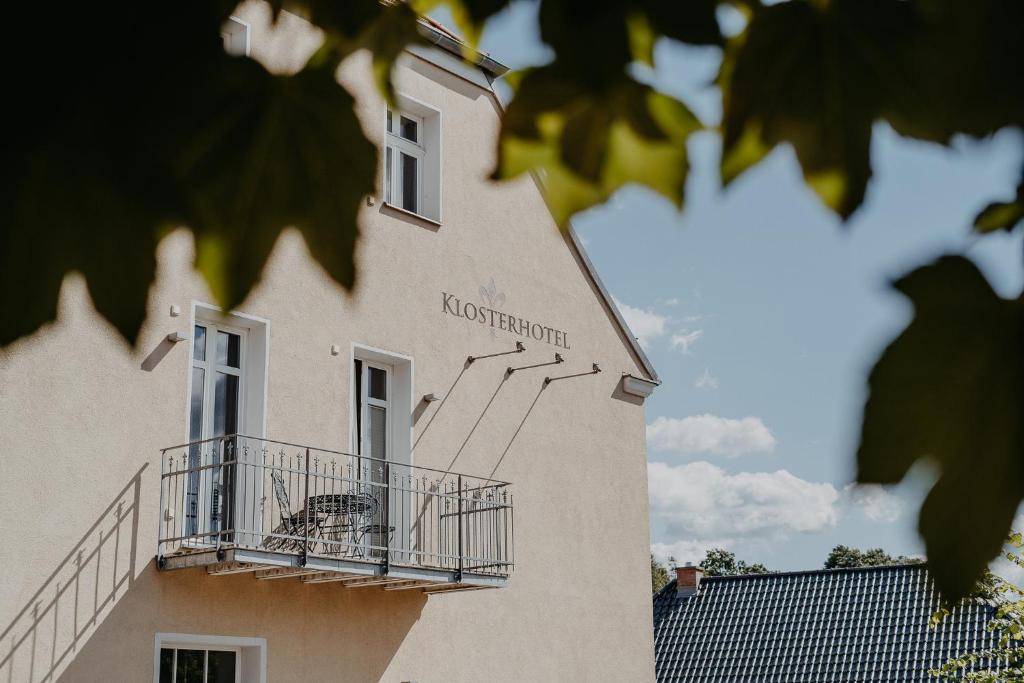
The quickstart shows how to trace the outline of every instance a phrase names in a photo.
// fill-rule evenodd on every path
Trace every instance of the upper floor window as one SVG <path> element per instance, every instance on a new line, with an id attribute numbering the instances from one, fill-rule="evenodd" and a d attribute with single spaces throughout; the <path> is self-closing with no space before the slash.
<path id="1" fill-rule="evenodd" d="M 413 213 L 422 213 L 422 174 L 425 152 L 422 141 L 423 119 L 414 115 L 397 112 L 389 108 L 387 112 L 387 144 L 385 154 L 385 202 Z"/>
<path id="2" fill-rule="evenodd" d="M 384 203 L 436 223 L 441 222 L 441 116 L 439 111 L 412 99 L 399 95 L 399 108 L 387 108 L 386 113 L 386 142 L 384 152 Z"/>

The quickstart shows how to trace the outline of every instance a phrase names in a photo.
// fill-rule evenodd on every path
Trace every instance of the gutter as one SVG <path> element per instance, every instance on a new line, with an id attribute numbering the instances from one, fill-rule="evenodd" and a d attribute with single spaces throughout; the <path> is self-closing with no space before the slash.
<path id="1" fill-rule="evenodd" d="M 474 64 L 486 72 L 493 78 L 498 78 L 509 72 L 509 67 L 495 60 L 488 55 L 474 49 L 434 26 L 431 20 L 424 18 L 419 23 L 420 33 L 431 43 L 442 49 Z"/>

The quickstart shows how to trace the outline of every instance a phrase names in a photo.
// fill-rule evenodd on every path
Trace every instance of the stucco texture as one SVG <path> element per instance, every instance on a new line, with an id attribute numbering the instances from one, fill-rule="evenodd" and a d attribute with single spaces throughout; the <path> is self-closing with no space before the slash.
<path id="1" fill-rule="evenodd" d="M 427 597 L 420 592 L 303 584 L 297 579 L 260 581 L 247 574 L 214 578 L 201 569 L 157 571 L 154 560 L 159 509 L 159 448 L 185 441 L 189 344 L 163 342 L 171 331 L 190 336 L 189 310 L 212 297 L 192 267 L 193 243 L 187 230 L 175 231 L 160 243 L 158 279 L 150 294 L 149 316 L 136 349 L 129 349 L 93 309 L 81 277 L 69 276 L 62 288 L 59 321 L 0 352 L 0 431 L 4 451 L 0 556 L 0 680 L 151 681 L 155 632 L 266 637 L 268 681 L 653 681 L 643 406 L 619 391 L 621 374 L 643 372 L 566 238 L 557 231 L 532 179 L 496 185 L 487 181 L 500 117 L 491 93 L 409 54 L 397 73 L 398 91 L 442 111 L 443 223 L 439 226 L 382 207 L 380 200 L 362 210 L 358 287 L 346 294 L 314 263 L 297 231 L 284 232 L 257 287 L 238 310 L 270 320 L 266 433 L 271 439 L 348 450 L 352 342 L 410 355 L 415 362 L 413 396 L 434 392 L 448 400 L 418 406 L 411 416 L 416 464 L 497 477 L 514 483 L 516 569 L 506 588 Z M 463 365 L 467 356 L 510 350 L 519 336 L 443 313 L 442 290 L 481 305 L 480 287 L 492 281 L 507 298 L 501 309 L 569 332 L 569 350 L 530 340 L 522 354 Z M 252 26 L 253 55 L 279 70 L 293 69 L 315 47 L 318 37 L 294 17 L 271 35 L 264 6 L 250 3 L 239 11 Z M 358 95 L 365 129 L 378 143 L 383 135 L 384 104 L 374 92 L 365 54 L 345 62 L 339 78 Z M 506 365 L 549 361 L 556 350 L 565 355 L 564 365 L 504 376 Z M 542 386 L 544 374 L 586 372 L 597 361 L 604 372 Z M 172 304 L 183 308 L 181 317 L 168 316 Z"/>

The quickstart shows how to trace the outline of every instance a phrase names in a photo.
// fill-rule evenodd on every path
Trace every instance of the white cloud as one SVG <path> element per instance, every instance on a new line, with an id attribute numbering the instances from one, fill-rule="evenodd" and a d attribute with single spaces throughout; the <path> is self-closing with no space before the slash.
<path id="1" fill-rule="evenodd" d="M 690 346 L 700 338 L 703 334 L 703 330 L 700 329 L 689 332 L 685 330 L 678 333 L 673 334 L 670 341 L 670 345 L 673 350 L 679 350 L 684 354 L 690 355 Z"/>
<path id="2" fill-rule="evenodd" d="M 663 303 L 668 306 L 675 306 L 679 305 L 680 301 L 678 298 L 674 297 L 672 298 L 666 299 Z"/>
<path id="3" fill-rule="evenodd" d="M 709 369 L 705 368 L 702 374 L 695 379 L 694 386 L 700 389 L 717 389 L 719 385 L 719 381 L 718 378 L 711 374 Z"/>
<path id="4" fill-rule="evenodd" d="M 745 417 L 741 419 L 725 418 L 708 414 L 679 418 L 658 417 L 646 428 L 647 442 L 650 447 L 657 450 L 684 452 L 707 452 L 733 456 L 753 452 L 771 452 L 777 441 L 759 417 Z"/>
<path id="5" fill-rule="evenodd" d="M 860 509 L 864 516 L 871 521 L 890 523 L 896 520 L 902 512 L 903 505 L 900 499 L 883 486 L 875 484 L 860 485 L 854 484 L 848 484 L 843 490 L 844 494 L 851 503 Z"/>
<path id="6" fill-rule="evenodd" d="M 662 519 L 670 530 L 706 538 L 754 534 L 795 532 L 814 532 L 835 526 L 839 516 L 837 504 L 840 498 L 838 491 L 830 484 L 810 482 L 799 478 L 784 470 L 767 473 L 744 472 L 732 474 L 710 463 L 702 461 L 674 467 L 663 463 L 648 463 L 648 483 L 652 514 Z"/>
<path id="7" fill-rule="evenodd" d="M 646 310 L 630 306 L 613 297 L 613 301 L 620 311 L 630 329 L 645 350 L 654 339 L 665 334 L 667 318 L 656 313 L 652 310 Z"/>
<path id="8" fill-rule="evenodd" d="M 668 565 L 670 558 L 674 558 L 678 565 L 684 565 L 687 561 L 697 565 L 703 560 L 708 550 L 714 548 L 720 548 L 729 549 L 734 543 L 734 539 L 728 538 L 713 539 L 681 540 L 670 543 L 651 543 L 651 552 L 659 562 Z"/>

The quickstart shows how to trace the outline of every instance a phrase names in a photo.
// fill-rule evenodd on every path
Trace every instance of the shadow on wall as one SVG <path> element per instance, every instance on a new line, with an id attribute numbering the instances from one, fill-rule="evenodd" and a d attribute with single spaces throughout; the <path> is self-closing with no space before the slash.
<path id="1" fill-rule="evenodd" d="M 427 596 L 415 590 L 385 591 L 379 587 L 347 588 L 335 583 L 307 584 L 296 578 L 261 580 L 247 573 L 213 577 L 201 568 L 161 572 L 151 559 L 132 586 L 62 674 L 61 681 L 152 681 L 155 656 L 154 637 L 158 632 L 183 634 L 266 638 L 267 644 L 267 681 L 380 681 L 427 602 Z M 416 672 L 393 672 L 396 680 L 417 680 Z"/>
<path id="2" fill-rule="evenodd" d="M 122 597 L 131 589 L 136 573 L 141 476 L 147 465 L 143 465 L 119 492 L 23 607 L 4 628 L 0 638 L 0 681 L 33 683 L 54 680 L 64 670 Z"/>
<path id="3" fill-rule="evenodd" d="M 57 681 L 152 681 L 156 632 L 262 637 L 267 639 L 268 680 L 380 680 L 427 602 L 427 596 L 417 591 L 385 591 L 379 588 L 346 588 L 334 583 L 304 584 L 299 579 L 259 580 L 250 574 L 211 577 L 203 568 L 160 572 L 151 557 L 143 566 L 138 559 L 139 505 L 144 465 L 124 486 L 0 634 L 0 683 L 41 683 Z M 396 672 L 396 676 L 414 680 L 416 672 Z"/>

